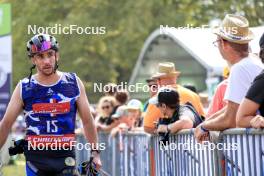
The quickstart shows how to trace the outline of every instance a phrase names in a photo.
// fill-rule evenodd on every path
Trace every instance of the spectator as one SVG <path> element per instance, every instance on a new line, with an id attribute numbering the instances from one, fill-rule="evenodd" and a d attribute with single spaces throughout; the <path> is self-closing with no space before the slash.
<path id="1" fill-rule="evenodd" d="M 99 116 L 97 116 L 95 122 L 96 122 L 96 126 L 98 130 L 106 131 L 110 131 L 113 127 L 112 122 L 113 124 L 114 122 L 114 126 L 116 125 L 116 121 L 115 124 L 114 121 L 111 117 L 111 112 L 112 114 L 115 104 L 115 98 L 111 96 L 104 96 L 99 100 L 98 107 Z"/>
<path id="2" fill-rule="evenodd" d="M 202 105 L 205 112 L 209 111 L 208 110 L 209 102 L 208 98 L 208 94 L 203 92 L 202 92 L 198 94 Z M 203 118 L 205 118 L 204 116 Z"/>
<path id="3" fill-rule="evenodd" d="M 129 101 L 127 105 L 128 115 L 130 117 L 136 120 L 135 121 L 134 127 L 143 127 L 143 119 L 141 115 L 142 115 L 142 104 L 139 100 L 135 99 L 133 99 Z"/>
<path id="4" fill-rule="evenodd" d="M 209 130 L 218 131 L 224 130 L 230 128 L 235 127 L 236 122 L 235 118 L 239 105 L 246 94 L 249 87 L 253 81 L 256 76 L 261 72 L 263 68 L 263 64 L 257 59 L 249 55 L 249 41 L 253 39 L 253 33 L 249 30 L 248 20 L 242 16 L 237 15 L 227 14 L 224 19 L 220 27 L 213 32 L 217 35 L 217 40 L 213 43 L 217 45 L 219 50 L 224 59 L 228 62 L 231 67 L 230 74 L 228 79 L 228 83 L 224 99 L 227 101 L 226 107 L 214 114 L 201 124 L 195 129 L 195 135 L 196 139 L 200 142 L 207 138 Z"/>
<path id="5" fill-rule="evenodd" d="M 121 132 L 130 131 L 132 130 L 134 126 L 135 120 L 133 117 L 129 117 L 128 114 L 127 106 L 126 105 L 122 105 L 117 108 L 116 113 L 111 117 L 118 119 L 119 124 L 118 125 L 118 126 L 112 129 L 110 135 L 111 136 L 113 137 L 116 136 L 117 133 Z"/>
<path id="6" fill-rule="evenodd" d="M 159 90 L 158 95 L 150 99 L 150 103 L 155 105 L 159 108 L 162 113 L 164 118 L 160 118 L 159 121 L 157 132 L 160 133 L 175 133 L 183 129 L 189 129 L 201 122 L 201 118 L 197 116 L 199 116 L 199 114 L 191 109 L 190 110 L 191 107 L 187 105 L 180 105 L 179 95 L 177 91 L 172 88 L 164 87 Z"/>
<path id="7" fill-rule="evenodd" d="M 113 111 L 111 115 L 113 115 L 116 111 L 118 107 L 126 104 L 129 98 L 129 95 L 127 91 L 128 90 L 122 89 L 119 90 L 118 89 L 114 96 L 116 101 L 116 104 Z"/>
<path id="8" fill-rule="evenodd" d="M 115 95 L 115 98 L 117 102 L 116 102 L 118 106 L 120 106 L 126 104 L 127 100 L 129 99 L 129 95 L 127 91 L 128 90 L 122 89 L 120 90 L 118 90 Z"/>
<path id="9" fill-rule="evenodd" d="M 153 97 L 155 94 L 156 96 L 156 94 L 158 90 L 157 80 L 152 78 L 148 79 L 146 81 L 148 85 L 150 92 L 150 97 Z"/>
<path id="10" fill-rule="evenodd" d="M 103 89 L 104 91 L 104 95 L 107 96 L 114 96 L 117 90 L 117 85 L 113 83 L 109 83 L 105 85 Z"/>
<path id="11" fill-rule="evenodd" d="M 227 77 L 228 79 L 229 73 L 229 68 L 227 67 L 225 67 L 223 71 L 223 81 L 221 81 L 217 87 L 214 95 L 209 107 L 209 109 L 207 113 L 206 118 L 208 118 L 215 113 L 220 110 L 226 105 L 226 100 L 225 102 L 224 97 L 226 90 L 228 82 Z"/>
<path id="12" fill-rule="evenodd" d="M 250 127 L 257 128 L 263 128 L 264 126 L 264 92 L 263 88 L 264 82 L 264 71 L 262 71 L 261 74 L 256 77 L 253 83 L 249 89 L 246 96 L 239 107 L 239 109 L 237 115 L 237 126 L 240 127 L 246 128 Z M 260 51 L 259 55 L 261 58 L 262 62 L 264 62 L 264 34 L 263 34 L 259 42 L 260 47 Z"/>
<path id="13" fill-rule="evenodd" d="M 194 85 L 190 84 L 186 84 L 182 86 L 184 87 L 194 92 L 194 93 L 198 93 L 196 87 Z"/>
<path id="14" fill-rule="evenodd" d="M 264 62 L 264 34 L 263 34 L 259 42 L 260 48 L 259 56 L 263 64 Z"/>
<path id="15" fill-rule="evenodd" d="M 156 95 L 156 94 L 158 90 L 157 80 L 150 78 L 151 79 L 147 79 L 146 81 L 148 85 L 149 88 L 150 98 Z M 149 101 L 146 101 L 143 108 L 143 112 L 146 112 L 147 108 L 149 104 Z"/>
<path id="16" fill-rule="evenodd" d="M 169 86 L 175 88 L 178 92 L 180 96 L 180 104 L 184 104 L 188 102 L 192 104 L 196 110 L 200 115 L 204 115 L 204 112 L 198 95 L 195 93 L 177 84 L 177 79 L 180 73 L 180 72 L 175 70 L 175 66 L 173 63 L 169 62 L 165 62 L 163 63 L 159 63 L 158 69 L 158 73 L 153 76 L 153 78 L 157 80 L 158 86 L 162 87 L 163 86 Z M 159 119 L 159 118 L 163 117 L 162 113 L 160 111 L 155 105 L 149 104 L 146 114 L 144 117 L 144 128 L 145 132 L 152 133 L 154 132 L 155 128 L 155 124 Z"/>

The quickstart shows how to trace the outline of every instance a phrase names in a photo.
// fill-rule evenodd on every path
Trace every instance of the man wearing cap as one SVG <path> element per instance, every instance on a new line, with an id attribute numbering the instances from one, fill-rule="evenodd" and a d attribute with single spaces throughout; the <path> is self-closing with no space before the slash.
<path id="1" fill-rule="evenodd" d="M 136 99 L 132 99 L 128 102 L 127 107 L 129 119 L 130 117 L 133 118 L 135 120 L 134 127 L 139 127 L 138 129 L 142 130 L 144 129 L 139 128 L 143 126 L 143 119 L 141 115 L 142 115 L 142 111 L 143 107 L 142 103 L 138 100 Z"/>
<path id="2" fill-rule="evenodd" d="M 195 129 L 195 136 L 198 141 L 204 140 L 207 136 L 209 131 L 213 130 L 216 131 L 221 131 L 229 128 L 236 127 L 236 119 L 235 119 L 238 108 L 242 100 L 245 96 L 249 87 L 253 81 L 256 76 L 261 72 L 263 68 L 263 64 L 261 63 L 259 58 L 254 58 L 253 55 L 249 54 L 249 43 L 253 38 L 253 34 L 249 27 L 248 20 L 242 16 L 230 14 L 227 14 L 222 22 L 221 26 L 215 29 L 214 32 L 217 36 L 217 40 L 215 42 L 221 54 L 231 67 L 230 74 L 228 80 L 228 84 L 224 98 L 227 102 L 226 107 L 214 114 L 201 124 Z"/>
<path id="3" fill-rule="evenodd" d="M 177 84 L 177 79 L 180 73 L 179 71 L 176 71 L 174 63 L 168 62 L 162 62 L 164 63 L 159 63 L 158 69 L 159 71 L 152 78 L 156 79 L 159 87 L 165 87 L 163 86 L 171 87 L 175 88 L 178 92 L 180 97 L 180 104 L 184 104 L 188 102 L 192 104 L 197 112 L 201 115 L 205 115 L 198 95 L 190 90 L 187 89 Z M 145 132 L 152 133 L 156 132 L 155 131 L 155 124 L 159 119 L 163 117 L 163 116 L 160 110 L 154 105 L 150 104 L 147 109 L 146 116 L 145 114 L 144 121 L 144 128 Z"/>
<path id="4" fill-rule="evenodd" d="M 131 130 L 133 128 L 135 120 L 132 118 L 128 116 L 128 112 L 127 107 L 126 105 L 121 105 L 123 106 L 119 106 L 116 111 L 115 114 L 112 115 L 112 118 L 115 118 L 119 120 L 119 125 L 111 130 L 110 136 L 114 137 L 118 132 L 122 131 Z"/>
<path id="5" fill-rule="evenodd" d="M 157 106 L 163 115 L 164 118 L 160 119 L 157 131 L 159 133 L 175 133 L 183 129 L 189 129 L 196 126 L 197 124 L 201 122 L 201 118 L 196 116 L 199 116 L 199 114 L 193 110 L 193 108 L 188 105 L 180 105 L 179 96 L 178 92 L 173 88 L 167 87 L 163 87 L 159 89 L 157 96 L 154 97 L 149 100 L 149 103 Z"/>

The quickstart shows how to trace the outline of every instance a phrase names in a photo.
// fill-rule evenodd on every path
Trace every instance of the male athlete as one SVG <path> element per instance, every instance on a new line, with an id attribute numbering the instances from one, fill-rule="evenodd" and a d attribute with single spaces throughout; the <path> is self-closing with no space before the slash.
<path id="1" fill-rule="evenodd" d="M 101 162 L 97 145 L 97 134 L 92 116 L 89 109 L 89 104 L 82 81 L 73 73 L 67 73 L 58 71 L 59 49 L 58 43 L 53 36 L 45 34 L 39 34 L 32 37 L 27 43 L 27 47 L 28 55 L 33 65 L 30 70 L 31 72 L 28 78 L 25 78 L 18 83 L 14 91 L 4 116 L 0 124 L 0 148 L 3 146 L 10 130 L 18 115 L 24 110 L 24 114 L 27 127 L 25 144 L 23 148 L 26 160 L 26 170 L 27 176 L 72 176 L 76 174 L 75 165 L 75 157 L 74 138 L 76 112 L 78 111 L 83 123 L 84 133 L 87 139 L 90 143 L 92 147 L 91 154 L 98 169 L 101 165 Z M 35 67 L 37 71 L 33 76 L 32 71 Z"/>

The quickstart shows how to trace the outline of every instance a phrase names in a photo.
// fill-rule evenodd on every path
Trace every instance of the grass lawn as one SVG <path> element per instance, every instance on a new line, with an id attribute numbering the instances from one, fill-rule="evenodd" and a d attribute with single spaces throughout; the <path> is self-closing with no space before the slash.
<path id="1" fill-rule="evenodd" d="M 23 176 L 27 175 L 25 173 L 25 161 L 23 155 L 21 155 L 15 160 L 15 164 L 11 165 L 7 165 L 2 168 L 2 170 L 3 176 Z"/>

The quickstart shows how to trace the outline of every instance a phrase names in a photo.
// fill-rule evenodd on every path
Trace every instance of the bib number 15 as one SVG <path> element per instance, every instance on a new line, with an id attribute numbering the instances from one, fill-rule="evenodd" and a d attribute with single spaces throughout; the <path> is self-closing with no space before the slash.
<path id="1" fill-rule="evenodd" d="M 47 122 L 47 132 L 49 133 L 53 132 L 51 133 L 55 133 L 58 132 L 58 128 L 57 124 L 58 120 L 50 120 L 45 122 Z"/>

